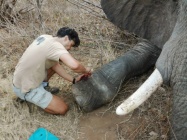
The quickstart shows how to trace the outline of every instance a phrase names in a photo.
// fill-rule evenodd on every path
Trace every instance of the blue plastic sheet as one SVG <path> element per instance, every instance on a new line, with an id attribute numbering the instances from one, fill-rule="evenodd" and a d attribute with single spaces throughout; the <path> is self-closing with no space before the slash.
<path id="1" fill-rule="evenodd" d="M 38 128 L 30 137 L 28 140 L 61 140 L 53 134 L 49 132 L 49 131 L 44 128 Z"/>

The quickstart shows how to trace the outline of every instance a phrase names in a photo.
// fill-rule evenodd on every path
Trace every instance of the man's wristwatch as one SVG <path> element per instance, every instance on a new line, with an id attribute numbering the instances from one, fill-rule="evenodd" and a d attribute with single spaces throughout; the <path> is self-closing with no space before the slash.
<path id="1" fill-rule="evenodd" d="M 72 83 L 75 84 L 76 80 L 74 76 Z"/>

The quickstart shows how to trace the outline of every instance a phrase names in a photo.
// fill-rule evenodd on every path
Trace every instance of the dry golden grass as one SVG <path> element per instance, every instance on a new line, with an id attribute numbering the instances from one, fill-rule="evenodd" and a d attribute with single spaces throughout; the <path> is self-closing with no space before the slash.
<path id="1" fill-rule="evenodd" d="M 103 11 L 97 7 L 80 0 L 76 4 L 74 0 L 69 1 L 59 0 L 55 1 L 53 0 L 43 1 L 41 10 L 37 8 L 35 0 L 25 1 L 18 0 L 17 9 L 28 7 L 31 11 L 27 12 L 18 19 L 17 19 L 16 24 L 7 24 L 6 28 L 0 29 L 0 59 L 1 63 L 0 72 L 0 125 L 0 140 L 25 140 L 39 127 L 44 127 L 63 140 L 70 140 L 81 139 L 80 135 L 83 133 L 80 129 L 80 118 L 85 117 L 92 117 L 80 111 L 74 100 L 71 91 L 71 84 L 56 75 L 49 81 L 51 85 L 59 86 L 61 90 L 58 96 L 62 96 L 66 100 L 70 107 L 69 112 L 64 116 L 50 115 L 33 105 L 30 107 L 32 112 L 29 114 L 29 109 L 26 103 L 21 104 L 15 101 L 15 96 L 12 90 L 12 77 L 16 64 L 24 51 L 32 41 L 34 39 L 39 35 L 45 33 L 54 35 L 58 29 L 64 26 L 68 26 L 77 30 L 80 36 L 81 42 L 81 47 L 71 50 L 72 55 L 84 64 L 91 67 L 95 70 L 103 65 L 119 56 L 136 44 L 136 38 L 125 31 L 121 31 L 107 20 L 100 17 L 105 17 Z M 139 108 L 129 115 L 127 119 L 113 126 L 117 140 L 139 139 L 146 140 L 167 139 L 167 135 L 169 130 L 169 122 L 168 117 L 169 113 L 170 97 L 169 90 L 164 87 L 157 90 L 155 94 Z M 115 108 L 126 98 L 131 94 L 140 86 L 150 73 L 141 77 L 130 80 L 124 85 L 122 89 L 113 101 L 104 107 L 104 111 L 98 113 L 103 115 L 107 114 L 114 114 Z M 90 2 L 98 6 L 100 6 L 99 0 L 90 0 Z M 132 119 L 136 119 L 137 124 L 132 123 Z M 92 138 L 84 137 L 84 139 L 92 140 Z M 68 68 L 67 70 L 69 73 L 74 74 Z M 93 12 L 93 9 L 98 12 Z M 86 9 L 85 7 L 90 7 Z"/>

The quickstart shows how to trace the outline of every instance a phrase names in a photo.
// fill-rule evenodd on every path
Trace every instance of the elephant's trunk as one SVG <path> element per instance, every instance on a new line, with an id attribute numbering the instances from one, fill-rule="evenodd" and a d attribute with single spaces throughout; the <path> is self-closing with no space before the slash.
<path id="1" fill-rule="evenodd" d="M 173 89 L 173 99 L 171 120 L 172 124 L 173 131 L 171 131 L 175 134 L 172 134 L 172 140 L 178 139 L 179 140 L 187 140 L 187 42 L 184 41 L 186 40 L 184 40 L 175 41 L 178 43 L 176 45 L 181 47 L 178 47 L 176 52 L 173 57 L 173 67 L 170 82 L 170 84 Z M 187 39 L 187 35 L 183 36 Z"/>
<path id="2" fill-rule="evenodd" d="M 164 82 L 165 83 L 169 85 L 173 88 L 173 96 L 172 115 L 171 122 L 174 134 L 171 139 L 186 140 L 187 138 L 187 41 L 186 43 L 187 37 L 187 5 L 187 1 L 185 0 L 181 0 L 179 5 L 180 5 L 179 15 L 177 21 L 176 25 L 173 31 L 172 35 L 168 41 L 164 46 L 161 54 L 156 64 L 156 66 L 160 72 L 163 78 Z"/>
<path id="3" fill-rule="evenodd" d="M 187 37 L 187 9 L 187 1 L 183 0 L 181 3 L 179 18 L 176 27 L 173 32 L 173 35 L 171 39 L 172 41 L 167 43 L 169 44 L 167 45 L 174 45 L 176 46 L 173 52 L 175 53 L 171 53 L 172 57 L 172 71 L 170 80 L 170 84 L 173 89 L 173 97 L 172 112 L 172 116 L 171 116 L 173 132 L 174 133 L 171 139 L 186 140 L 187 140 L 187 41 L 186 43 Z"/>
<path id="4" fill-rule="evenodd" d="M 154 93 L 159 86 L 163 83 L 163 81 L 162 77 L 160 73 L 156 68 L 155 70 L 151 75 L 137 91 L 133 94 L 119 106 L 118 107 L 116 111 L 117 114 L 120 115 L 125 115 L 129 113 L 130 112 L 135 109 L 144 102 L 150 97 L 152 93 Z"/>
<path id="5" fill-rule="evenodd" d="M 175 139 L 175 137 L 179 140 L 187 140 L 187 75 L 186 73 L 183 77 L 182 74 L 178 80 L 180 81 L 176 82 L 173 88 L 173 96 L 172 119 L 172 126 L 173 132 L 172 136 L 173 140 Z"/>
<path id="6" fill-rule="evenodd" d="M 173 98 L 172 111 L 171 122 L 174 134 L 171 138 L 175 140 L 175 136 L 178 140 L 187 140 L 187 42 L 185 41 L 187 39 L 187 35 L 183 35 L 184 39 L 184 40 L 174 41 L 177 42 L 176 46 L 179 46 L 173 55 L 172 68 L 172 73 L 170 77 L 170 84 L 173 89 Z M 181 35 L 183 34 L 182 32 Z"/>
<path id="7" fill-rule="evenodd" d="M 72 86 L 72 91 L 75 97 L 76 102 L 77 102 L 84 111 L 88 112 L 93 110 L 107 103 L 113 99 L 120 88 L 122 83 L 126 81 L 130 78 L 141 74 L 145 72 L 150 69 L 150 67 L 154 66 L 155 63 L 161 51 L 159 48 L 153 45 L 149 42 L 145 40 L 136 45 L 133 49 L 127 52 L 122 56 L 115 60 L 105 65 L 98 70 L 94 72 L 90 78 L 85 81 L 84 80 L 79 82 Z"/>

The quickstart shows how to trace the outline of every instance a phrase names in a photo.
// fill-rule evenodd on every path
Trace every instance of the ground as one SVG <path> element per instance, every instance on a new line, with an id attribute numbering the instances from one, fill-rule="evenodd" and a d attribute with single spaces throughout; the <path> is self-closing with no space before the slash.
<path id="1" fill-rule="evenodd" d="M 88 113 L 83 112 L 76 103 L 72 94 L 71 93 L 71 83 L 65 81 L 56 74 L 50 81 L 50 85 L 60 87 L 60 93 L 57 94 L 69 105 L 70 109 L 65 116 L 51 115 L 44 112 L 39 108 L 33 105 L 24 103 L 17 102 L 15 95 L 12 90 L 12 78 L 15 67 L 19 59 L 24 51 L 34 38 L 43 33 L 51 34 L 55 34 L 56 30 L 62 26 L 68 26 L 76 29 L 80 35 L 81 43 L 79 48 L 72 49 L 71 54 L 82 63 L 87 66 L 92 67 L 93 71 L 100 68 L 103 65 L 113 60 L 127 51 L 135 45 L 137 41 L 137 37 L 133 34 L 126 31 L 122 31 L 107 20 L 101 8 L 96 8 L 101 6 L 100 5 L 98 0 L 93 0 L 89 3 L 85 1 L 55 1 L 50 0 L 43 3 L 41 11 L 41 16 L 39 15 L 35 1 L 33 0 L 24 2 L 28 5 L 23 5 L 24 1 L 16 8 L 32 6 L 34 8 L 18 18 L 16 24 L 7 24 L 6 28 L 2 28 L 0 31 L 0 59 L 1 63 L 0 72 L 0 125 L 0 140 L 19 140 L 28 139 L 31 134 L 39 127 L 44 127 L 62 140 L 147 140 L 167 140 L 170 127 L 169 119 L 171 102 L 170 98 L 171 94 L 169 88 L 164 86 L 159 88 L 146 102 L 137 109 L 125 116 L 117 116 L 115 112 L 116 107 L 119 105 L 139 87 L 147 78 L 150 75 L 154 68 L 140 77 L 135 77 L 124 83 L 124 85 L 114 99 L 109 103 L 98 109 Z M 71 75 L 77 75 L 63 65 Z"/>

